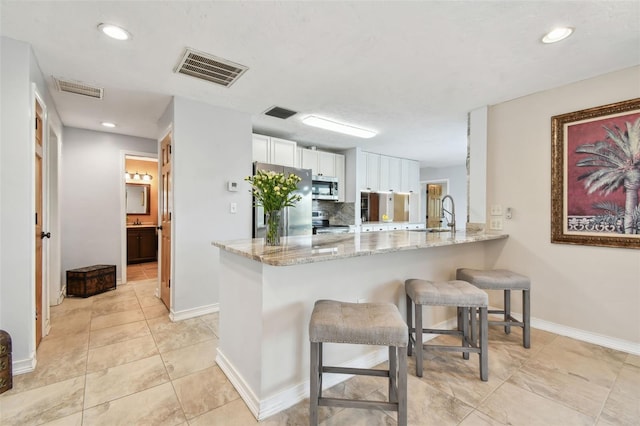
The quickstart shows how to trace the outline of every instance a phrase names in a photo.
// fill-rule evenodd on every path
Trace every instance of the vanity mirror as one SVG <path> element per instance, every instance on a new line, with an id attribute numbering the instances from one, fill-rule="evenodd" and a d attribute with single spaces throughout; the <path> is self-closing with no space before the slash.
<path id="1" fill-rule="evenodd" d="M 138 184 L 126 183 L 126 212 L 129 216 L 133 214 L 140 215 L 150 215 L 150 184 Z"/>

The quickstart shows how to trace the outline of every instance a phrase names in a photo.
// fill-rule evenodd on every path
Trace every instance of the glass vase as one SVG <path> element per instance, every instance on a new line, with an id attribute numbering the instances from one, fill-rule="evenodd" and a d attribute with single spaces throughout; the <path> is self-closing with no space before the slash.
<path id="1" fill-rule="evenodd" d="M 265 244 L 269 246 L 279 246 L 280 244 L 281 231 L 280 224 L 281 211 L 274 211 L 266 212 L 266 227 Z"/>

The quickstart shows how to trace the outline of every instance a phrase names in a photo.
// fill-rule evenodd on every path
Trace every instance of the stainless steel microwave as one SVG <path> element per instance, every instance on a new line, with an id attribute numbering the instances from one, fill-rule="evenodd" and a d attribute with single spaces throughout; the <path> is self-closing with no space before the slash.
<path id="1" fill-rule="evenodd" d="M 318 175 L 314 175 L 312 178 L 312 199 L 319 200 L 326 200 L 337 201 L 339 192 L 338 181 L 337 177 L 331 177 Z"/>

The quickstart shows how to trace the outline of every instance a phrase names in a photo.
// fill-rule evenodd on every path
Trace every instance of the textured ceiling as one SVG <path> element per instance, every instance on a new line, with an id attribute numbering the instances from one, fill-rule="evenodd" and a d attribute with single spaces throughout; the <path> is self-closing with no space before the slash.
<path id="1" fill-rule="evenodd" d="M 173 95 L 251 113 L 255 131 L 295 140 L 302 144 L 340 150 L 358 146 L 366 150 L 420 160 L 423 166 L 463 165 L 466 148 L 466 114 L 474 109 L 640 64 L 640 1 L 413 1 L 293 2 L 123 1 L 1 1 L 1 35 L 30 43 L 45 77 L 61 77 L 98 85 L 106 89 L 103 101 L 55 91 L 52 80 L 49 85 L 64 125 L 106 131 L 98 124 L 102 121 L 115 121 L 118 133 L 158 138 L 157 120 Z M 187 46 L 246 66 L 250 69 L 229 88 L 173 73 Z M 312 113 L 378 130 L 379 136 L 365 140 L 304 126 L 299 118 Z M 134 35 L 127 43 L 110 40 L 95 29 L 100 22 L 120 24 Z M 553 45 L 542 45 L 540 37 L 558 24 L 576 27 L 573 37 Z M 286 120 L 262 115 L 274 104 L 300 113 Z"/>

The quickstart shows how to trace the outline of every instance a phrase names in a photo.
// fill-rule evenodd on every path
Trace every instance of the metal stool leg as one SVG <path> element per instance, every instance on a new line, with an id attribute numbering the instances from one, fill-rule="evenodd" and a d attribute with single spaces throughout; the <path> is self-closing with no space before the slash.
<path id="1" fill-rule="evenodd" d="M 398 394 L 397 371 L 398 368 L 397 363 L 397 356 L 398 348 L 391 346 L 388 348 L 389 356 L 389 375 L 388 388 L 389 402 L 398 403 Z"/>
<path id="2" fill-rule="evenodd" d="M 509 322 L 511 317 L 511 290 L 506 289 L 508 290 L 504 290 L 504 320 L 505 322 Z M 510 334 L 511 328 L 509 325 L 505 325 L 504 329 L 506 334 Z"/>
<path id="3" fill-rule="evenodd" d="M 413 314 L 412 316 L 413 308 L 413 304 L 411 299 L 408 294 L 405 296 L 406 302 L 406 306 L 408 330 L 409 338 L 408 342 L 407 351 L 408 356 L 412 356 L 412 344 Z"/>
<path id="4" fill-rule="evenodd" d="M 320 373 L 319 369 L 320 361 L 320 349 L 321 343 L 311 342 L 310 347 L 310 418 L 309 422 L 310 426 L 314 426 L 318 425 L 318 403 L 320 384 Z"/>
<path id="5" fill-rule="evenodd" d="M 487 307 L 479 307 L 480 315 L 480 334 L 479 332 L 480 346 L 481 350 L 479 355 L 480 361 L 480 375 L 482 381 L 488 381 L 488 315 L 488 311 Z"/>
<path id="6" fill-rule="evenodd" d="M 415 342 L 416 364 L 416 377 L 423 377 L 423 336 L 422 309 L 422 305 L 415 304 Z"/>
<path id="7" fill-rule="evenodd" d="M 460 307 L 462 314 L 462 336 L 461 343 L 463 348 L 469 346 L 467 339 L 469 338 L 469 315 L 470 307 Z M 469 358 L 469 352 L 462 352 L 463 359 L 468 360 Z"/>
<path id="8" fill-rule="evenodd" d="M 408 421 L 407 394 L 407 357 L 406 352 L 401 349 L 403 348 L 397 348 L 398 352 L 398 405 L 397 422 L 398 426 L 406 426 Z"/>
<path id="9" fill-rule="evenodd" d="M 526 348 L 530 348 L 530 290 L 523 290 L 523 324 L 523 346 Z"/>

